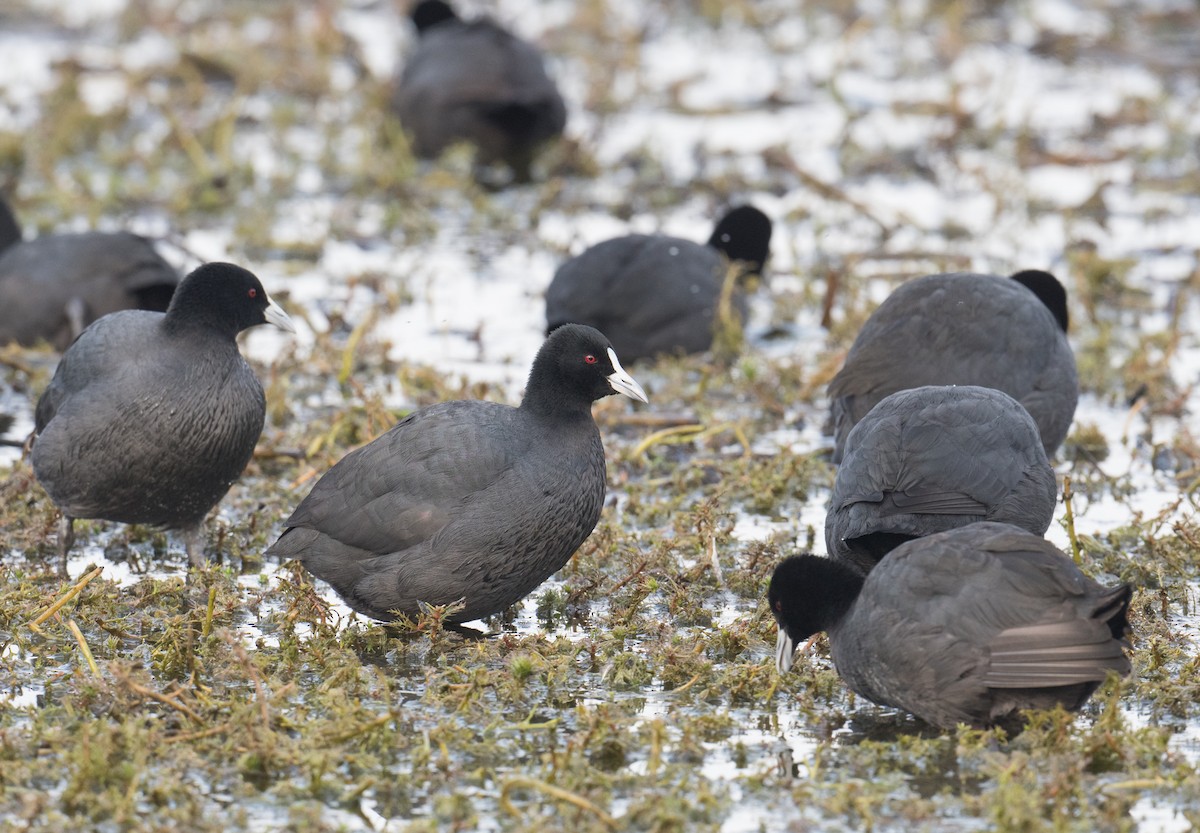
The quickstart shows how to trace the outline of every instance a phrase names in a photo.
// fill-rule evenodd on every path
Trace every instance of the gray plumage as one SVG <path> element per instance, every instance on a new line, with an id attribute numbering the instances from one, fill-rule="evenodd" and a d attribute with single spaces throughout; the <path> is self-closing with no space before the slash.
<path id="1" fill-rule="evenodd" d="M 630 361 L 662 355 L 703 352 L 712 346 L 720 295 L 732 261 L 743 263 L 743 276 L 760 273 L 769 253 L 771 222 L 762 212 L 748 205 L 730 210 L 720 221 L 706 245 L 663 235 L 629 235 L 598 243 L 560 266 L 546 292 L 546 312 L 548 331 L 567 322 L 590 324 L 606 333 L 621 356 Z M 731 310 L 743 325 L 747 316 L 747 301 L 740 278 L 731 295 Z"/>
<path id="2" fill-rule="evenodd" d="M 887 552 L 903 541 L 984 520 L 1010 523 L 1042 536 L 1050 525 L 1057 500 L 1057 484 L 1033 419 L 1019 403 L 1000 391 L 975 386 L 920 387 L 895 393 L 882 400 L 851 430 L 834 485 L 825 525 L 826 546 L 831 557 L 849 562 L 866 574 Z"/>
<path id="3" fill-rule="evenodd" d="M 165 310 L 178 283 L 179 275 L 155 250 L 150 241 L 128 232 L 93 232 L 46 235 L 23 242 L 10 212 L 0 199 L 0 343 L 15 342 L 28 346 L 45 339 L 62 351 L 88 324 L 114 311 L 129 309 Z"/>
<path id="4" fill-rule="evenodd" d="M 848 687 L 871 701 L 904 709 L 933 724 L 950 729 L 960 723 L 977 726 L 1015 723 L 1019 709 L 1061 707 L 1077 711 L 1109 673 L 1129 674 L 1127 609 L 1132 591 L 1129 584 L 1106 588 L 1084 575 L 1068 557 L 1036 535 L 1006 524 L 978 523 L 908 542 L 890 553 L 865 580 L 850 567 L 828 559 L 799 555 L 779 564 L 767 595 L 780 628 L 778 655 L 781 671 L 790 666 L 794 644 L 822 630 L 827 630 L 834 664 Z"/>
<path id="5" fill-rule="evenodd" d="M 850 429 L 884 397 L 899 390 L 929 385 L 977 385 L 998 389 L 1018 400 L 1035 418 L 1047 455 L 1051 457 L 1067 435 L 1078 399 L 1078 381 L 1073 354 L 1066 338 L 1065 292 L 1049 273 L 1030 271 L 1009 278 L 968 273 L 930 275 L 907 282 L 895 290 L 866 322 L 846 357 L 844 365 L 828 386 L 835 441 L 834 462 L 841 460 Z M 1044 283 L 1027 279 L 1032 274 L 1049 280 Z M 1048 295 L 1042 290 L 1045 283 L 1057 291 Z"/>
<path id="6" fill-rule="evenodd" d="M 290 330 L 291 323 L 250 272 L 229 264 L 206 264 L 184 279 L 168 312 L 119 311 L 94 322 L 64 354 L 36 409 L 32 464 L 39 482 L 63 513 L 65 524 L 59 548 L 64 559 L 71 542 L 70 519 L 96 518 L 197 532 L 206 514 L 223 497 L 249 461 L 264 423 L 265 403 L 262 387 L 237 348 L 236 335 L 244 328 L 269 321 Z M 198 541 L 189 538 L 189 557 L 199 564 Z"/>
<path id="7" fill-rule="evenodd" d="M 406 131 L 411 135 L 416 155 L 431 159 L 455 142 L 468 141 L 477 147 L 479 163 L 502 161 L 510 166 L 519 180 L 528 180 L 530 165 L 539 146 L 563 133 L 567 109 L 555 84 L 547 74 L 540 50 L 487 18 L 463 22 L 442 0 L 426 0 L 417 5 L 412 16 L 420 37 L 394 88 L 391 104 Z"/>
<path id="8" fill-rule="evenodd" d="M 267 554 L 300 560 L 312 574 L 329 582 L 353 609 L 380 620 L 419 613 L 421 603 L 443 605 L 462 600 L 464 607 L 450 618 L 464 622 L 501 611 L 522 598 L 565 564 L 598 522 L 605 494 L 605 454 L 591 410 L 593 400 L 617 392 L 646 401 L 639 385 L 622 370 L 606 338 L 593 328 L 568 326 L 550 335 L 535 359 L 524 400 L 519 408 L 481 401 L 448 401 L 414 412 L 382 436 L 345 456 L 323 477 L 285 523 L 286 529 Z"/>

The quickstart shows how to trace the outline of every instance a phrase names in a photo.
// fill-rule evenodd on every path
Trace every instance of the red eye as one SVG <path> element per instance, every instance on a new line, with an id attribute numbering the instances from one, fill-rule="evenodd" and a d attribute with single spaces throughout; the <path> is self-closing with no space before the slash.
<path id="1" fill-rule="evenodd" d="M 588 364 L 594 364 L 598 361 L 595 355 L 588 354 L 584 357 L 584 361 Z"/>
<path id="2" fill-rule="evenodd" d="M 254 288 L 248 289 L 248 297 L 252 299 L 257 297 L 257 290 Z"/>

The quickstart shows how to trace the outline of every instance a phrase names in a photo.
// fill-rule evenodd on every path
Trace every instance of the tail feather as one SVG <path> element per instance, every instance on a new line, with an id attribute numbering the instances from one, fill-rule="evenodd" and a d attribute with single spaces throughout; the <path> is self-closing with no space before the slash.
<path id="1" fill-rule="evenodd" d="M 994 638 L 989 646 L 989 664 L 983 683 L 992 688 L 1025 688 L 1063 686 L 1103 680 L 1110 670 L 1126 676 L 1132 668 L 1124 650 L 1128 648 L 1126 611 L 1132 590 L 1127 584 L 1100 595 L 1088 618 L 1039 623 L 1005 630 Z"/>

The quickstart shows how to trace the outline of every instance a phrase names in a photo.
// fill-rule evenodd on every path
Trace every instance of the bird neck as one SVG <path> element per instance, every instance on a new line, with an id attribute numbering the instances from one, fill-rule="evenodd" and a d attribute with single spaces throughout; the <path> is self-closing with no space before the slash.
<path id="1" fill-rule="evenodd" d="M 218 301 L 213 298 L 212 291 L 206 284 L 185 280 L 176 290 L 165 314 L 164 330 L 171 335 L 183 333 L 211 333 L 232 341 L 246 325 Z"/>
<path id="2" fill-rule="evenodd" d="M 865 575 L 850 565 L 839 561 L 827 558 L 820 558 L 818 562 L 820 573 L 820 580 L 809 586 L 810 597 L 808 601 L 811 620 L 815 623 L 817 631 L 828 631 L 843 620 L 861 592 L 865 581 Z"/>
<path id="3" fill-rule="evenodd" d="M 199 333 L 217 337 L 222 340 L 235 341 L 239 331 L 237 326 L 219 315 L 200 308 L 188 308 L 180 309 L 173 302 L 166 312 L 163 324 L 164 331 L 171 336 L 178 336 L 188 333 Z"/>
<path id="4" fill-rule="evenodd" d="M 534 362 L 520 407 L 525 411 L 541 417 L 559 420 L 592 419 L 591 406 L 592 398 L 581 394 L 571 380 L 556 371 L 553 358 L 539 355 Z"/>
<path id="5" fill-rule="evenodd" d="M 591 402 L 582 400 L 578 397 L 563 396 L 560 392 L 548 391 L 535 391 L 531 386 L 527 391 L 520 405 L 521 409 L 536 416 L 557 421 L 592 420 Z"/>

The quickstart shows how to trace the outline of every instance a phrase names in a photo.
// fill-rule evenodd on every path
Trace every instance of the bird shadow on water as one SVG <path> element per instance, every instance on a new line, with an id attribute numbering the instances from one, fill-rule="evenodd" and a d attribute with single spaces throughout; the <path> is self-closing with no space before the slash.
<path id="1" fill-rule="evenodd" d="M 891 750 L 921 747 L 922 754 L 902 754 L 890 762 L 903 776 L 912 791 L 925 800 L 946 793 L 957 795 L 981 795 L 987 781 L 986 777 L 967 774 L 960 765 L 958 740 L 955 735 L 903 712 L 889 709 L 865 709 L 853 713 L 841 727 L 831 732 L 834 747 L 851 748 L 869 745 Z"/>

